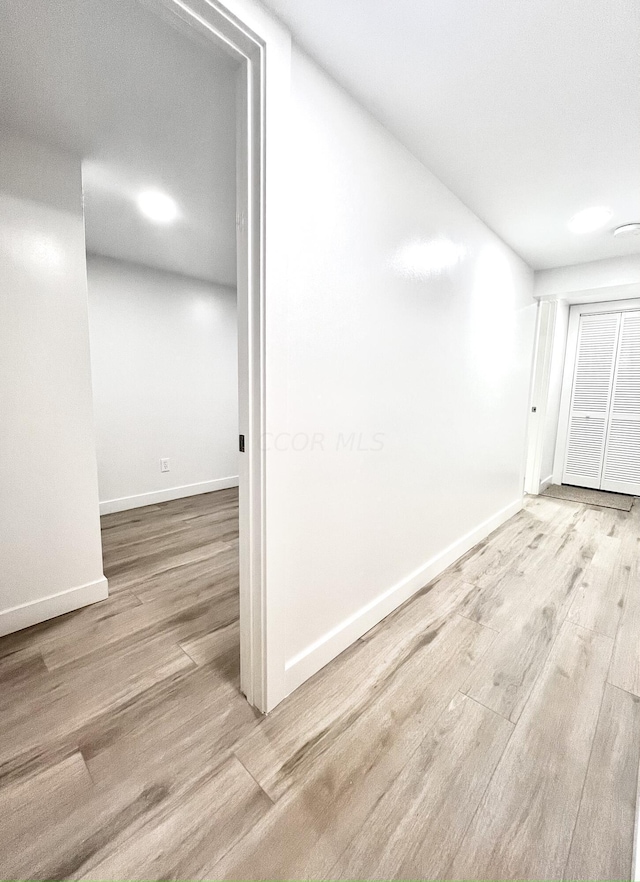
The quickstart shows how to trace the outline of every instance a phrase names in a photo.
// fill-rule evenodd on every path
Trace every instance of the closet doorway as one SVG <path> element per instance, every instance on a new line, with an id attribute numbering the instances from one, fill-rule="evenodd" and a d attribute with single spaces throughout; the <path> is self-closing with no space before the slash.
<path id="1" fill-rule="evenodd" d="M 564 373 L 557 454 L 562 457 L 562 483 L 640 496 L 640 299 L 613 303 L 576 305 L 571 306 Z"/>

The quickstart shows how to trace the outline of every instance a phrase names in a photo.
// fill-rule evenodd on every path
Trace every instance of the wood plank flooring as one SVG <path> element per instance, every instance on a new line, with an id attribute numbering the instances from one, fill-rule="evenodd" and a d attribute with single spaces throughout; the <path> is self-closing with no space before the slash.
<path id="1" fill-rule="evenodd" d="M 237 490 L 228 490 L 103 517 L 103 548 L 111 596 L 103 602 L 0 640 L 0 879 L 630 879 L 640 754 L 640 503 L 627 512 L 542 497 L 528 498 L 524 509 L 321 671 L 265 718 L 250 708 L 239 692 Z"/>

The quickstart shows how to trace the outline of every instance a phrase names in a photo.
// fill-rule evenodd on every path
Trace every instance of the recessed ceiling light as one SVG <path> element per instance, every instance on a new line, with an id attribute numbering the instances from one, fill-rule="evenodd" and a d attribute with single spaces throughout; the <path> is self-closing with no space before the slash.
<path id="1" fill-rule="evenodd" d="M 169 223 L 175 220 L 178 216 L 178 208 L 177 204 L 173 198 L 159 190 L 151 189 L 141 192 L 137 199 L 138 207 L 142 214 L 151 220 L 157 223 Z"/>
<path id="2" fill-rule="evenodd" d="M 635 222 L 622 225 L 616 228 L 613 233 L 615 237 L 622 236 L 636 236 L 640 235 L 640 222 Z"/>
<path id="3" fill-rule="evenodd" d="M 602 207 L 593 207 L 581 211 L 574 215 L 568 223 L 568 228 L 575 233 L 586 233 L 594 231 L 604 226 L 610 219 L 613 213 L 610 209 Z"/>

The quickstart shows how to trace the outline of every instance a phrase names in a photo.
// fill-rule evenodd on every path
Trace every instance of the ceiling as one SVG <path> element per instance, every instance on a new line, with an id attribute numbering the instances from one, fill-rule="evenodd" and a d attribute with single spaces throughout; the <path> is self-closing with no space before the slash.
<path id="1" fill-rule="evenodd" d="M 612 227 L 640 219 L 640 2 L 634 0 L 291 0 L 266 0 L 306 50 L 535 269 L 571 264 L 640 252 L 640 238 L 613 238 Z M 226 284 L 235 282 L 235 167 L 234 64 L 221 50 L 195 43 L 134 0 L 3 0 L 0 39 L 0 115 L 5 126 L 79 154 L 83 160 L 88 249 Z M 134 202 L 138 193 L 148 187 L 162 188 L 178 202 L 180 220 L 171 226 L 157 226 L 141 216 Z M 599 204 L 612 208 L 614 217 L 605 229 L 581 236 L 568 231 L 567 222 L 576 211 Z"/>
<path id="2" fill-rule="evenodd" d="M 640 236 L 625 240 L 611 235 L 614 226 L 640 220 L 640 2 L 634 0 L 387 0 L 265 0 L 289 28 L 299 43 L 335 78 L 534 268 L 545 268 L 640 252 Z M 579 236 L 568 231 L 566 222 L 577 212 L 589 206 L 608 206 L 614 214 L 605 230 Z"/>
<path id="3" fill-rule="evenodd" d="M 0 116 L 2 124 L 28 137 L 63 148 L 82 158 L 87 248 L 98 253 L 225 284 L 235 285 L 235 64 L 222 50 L 196 43 L 133 0 L 2 0 L 0 39 Z M 143 217 L 135 204 L 138 194 L 148 188 L 161 189 L 178 203 L 179 217 L 172 225 L 158 225 Z"/>

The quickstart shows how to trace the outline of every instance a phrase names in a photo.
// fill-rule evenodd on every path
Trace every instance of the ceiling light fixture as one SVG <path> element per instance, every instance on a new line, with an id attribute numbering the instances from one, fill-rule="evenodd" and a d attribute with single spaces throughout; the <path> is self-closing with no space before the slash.
<path id="1" fill-rule="evenodd" d="M 170 223 L 177 219 L 179 213 L 177 204 L 173 198 L 159 190 L 152 189 L 141 192 L 137 199 L 137 205 L 142 214 L 149 219 L 157 223 Z"/>
<path id="2" fill-rule="evenodd" d="M 622 225 L 618 227 L 613 231 L 613 235 L 617 237 L 640 236 L 640 222 L 634 222 Z"/>
<path id="3" fill-rule="evenodd" d="M 592 207 L 581 211 L 575 214 L 568 223 L 568 227 L 571 232 L 579 234 L 591 232 L 603 227 L 610 219 L 613 213 L 610 209 L 603 207 Z"/>

